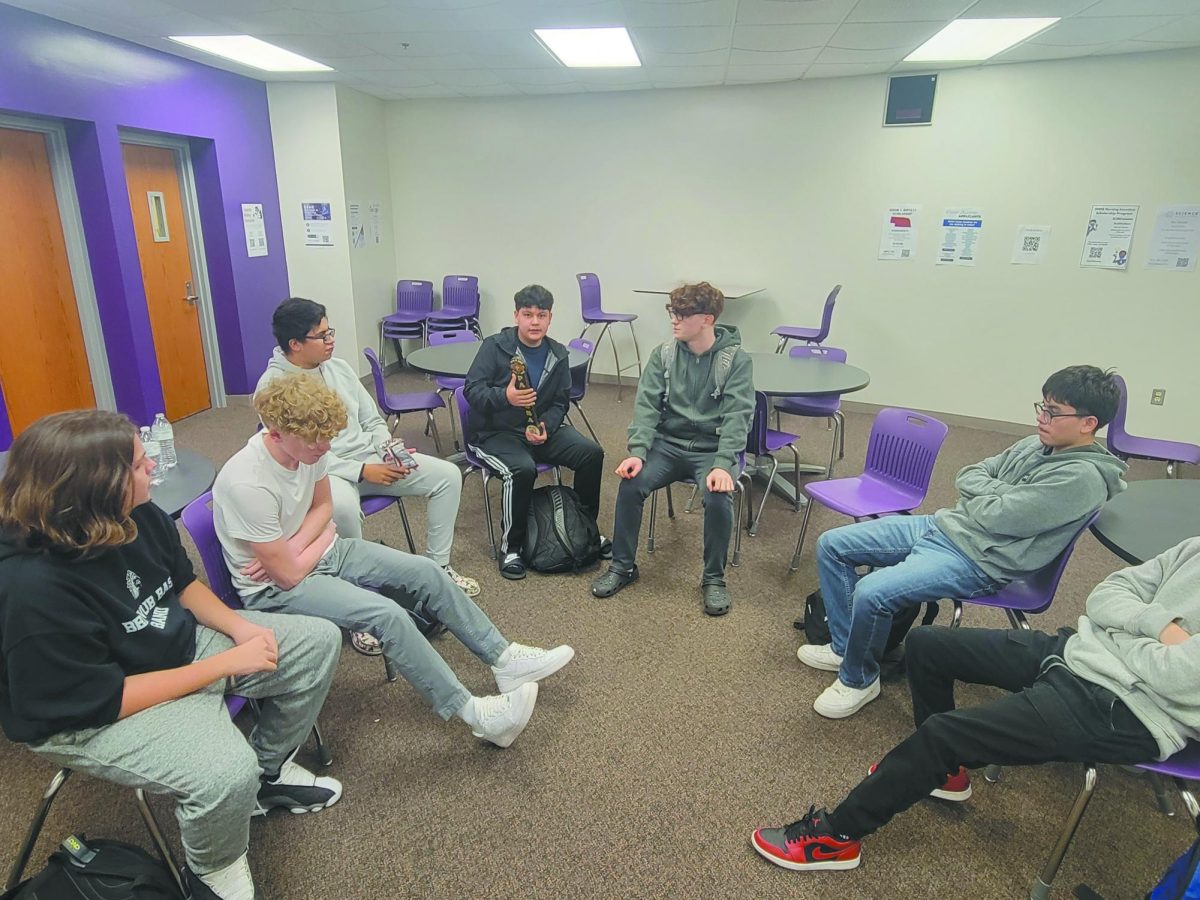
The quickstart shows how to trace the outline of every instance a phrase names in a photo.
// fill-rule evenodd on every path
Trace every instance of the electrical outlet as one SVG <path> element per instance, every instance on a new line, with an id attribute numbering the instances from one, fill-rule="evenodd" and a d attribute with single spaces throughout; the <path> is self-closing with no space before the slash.
<path id="1" fill-rule="evenodd" d="M 1151 405 L 1162 406 L 1165 404 L 1165 388 L 1157 388 L 1152 390 Z"/>

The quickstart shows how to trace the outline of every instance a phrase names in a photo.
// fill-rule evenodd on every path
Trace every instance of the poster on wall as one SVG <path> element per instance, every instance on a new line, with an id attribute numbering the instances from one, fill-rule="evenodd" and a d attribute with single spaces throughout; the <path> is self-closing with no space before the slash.
<path id="1" fill-rule="evenodd" d="M 1047 225 L 1022 225 L 1018 227 L 1011 260 L 1012 264 L 1031 265 L 1041 264 L 1046 254 L 1051 227 Z"/>
<path id="2" fill-rule="evenodd" d="M 381 232 L 381 202 L 377 201 L 369 204 L 368 210 L 367 229 L 367 242 L 373 245 L 378 245 L 382 243 Z"/>
<path id="3" fill-rule="evenodd" d="M 920 207 L 913 205 L 890 207 L 884 217 L 878 257 L 881 260 L 909 260 L 915 258 L 917 231 L 917 215 Z"/>
<path id="4" fill-rule="evenodd" d="M 348 211 L 351 247 L 355 249 L 363 249 L 367 244 L 363 220 L 361 204 L 352 203 L 348 205 Z"/>
<path id="5" fill-rule="evenodd" d="M 268 255 L 263 207 L 262 203 L 241 204 L 247 252 L 249 257 L 263 257 Z"/>
<path id="6" fill-rule="evenodd" d="M 330 202 L 303 202 L 302 207 L 305 241 L 305 246 L 333 246 L 331 206 Z"/>
<path id="7" fill-rule="evenodd" d="M 971 208 L 946 208 L 942 221 L 943 234 L 937 261 L 937 265 L 974 266 L 976 262 L 977 246 L 982 230 L 982 212 Z"/>
<path id="8" fill-rule="evenodd" d="M 1150 269 L 1161 269 L 1178 272 L 1188 272 L 1196 270 L 1197 256 L 1200 251 L 1200 205 L 1179 205 L 1159 208 L 1145 266 Z"/>
<path id="9" fill-rule="evenodd" d="M 1139 206 L 1135 205 L 1097 205 L 1092 207 L 1086 229 L 1080 266 L 1123 270 L 1127 268 L 1133 233 Z"/>

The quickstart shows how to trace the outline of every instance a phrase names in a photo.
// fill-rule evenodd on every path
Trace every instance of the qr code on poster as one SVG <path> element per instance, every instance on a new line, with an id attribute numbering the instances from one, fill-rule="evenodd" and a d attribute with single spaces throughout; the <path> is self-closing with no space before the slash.
<path id="1" fill-rule="evenodd" d="M 1102 248 L 1097 246 L 1089 248 L 1089 259 L 1102 259 Z"/>
<path id="2" fill-rule="evenodd" d="M 1041 238 L 1038 236 L 1027 236 L 1023 238 L 1022 251 L 1028 253 L 1035 253 L 1039 251 Z"/>
<path id="3" fill-rule="evenodd" d="M 1190 265 L 1190 258 L 1186 257 L 1177 257 L 1176 266 L 1178 268 L 1188 268 Z"/>

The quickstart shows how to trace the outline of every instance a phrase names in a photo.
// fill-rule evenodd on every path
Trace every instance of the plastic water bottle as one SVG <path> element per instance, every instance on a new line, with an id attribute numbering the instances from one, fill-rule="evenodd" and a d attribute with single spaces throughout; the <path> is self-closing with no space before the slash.
<path id="1" fill-rule="evenodd" d="M 177 465 L 177 456 L 174 444 L 173 429 L 165 414 L 160 412 L 156 416 L 151 429 L 152 438 L 160 445 L 161 458 L 160 462 L 164 470 L 171 469 Z"/>
<path id="2" fill-rule="evenodd" d="M 162 465 L 160 444 L 152 436 L 152 429 L 148 426 L 141 426 L 140 436 L 146 456 L 157 464 L 151 478 L 151 485 L 163 484 L 165 469 Z"/>

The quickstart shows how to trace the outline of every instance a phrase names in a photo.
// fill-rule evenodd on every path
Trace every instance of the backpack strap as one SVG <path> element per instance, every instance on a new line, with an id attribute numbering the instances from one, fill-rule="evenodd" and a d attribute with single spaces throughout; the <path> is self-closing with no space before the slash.
<path id="1" fill-rule="evenodd" d="M 659 346 L 660 362 L 663 368 L 664 387 L 660 400 L 660 408 L 665 411 L 668 405 L 670 390 L 670 379 L 676 354 L 676 339 L 670 339 Z"/>
<path id="2" fill-rule="evenodd" d="M 741 347 L 736 345 L 725 347 L 718 351 L 713 364 L 714 390 L 711 395 L 715 399 L 720 399 L 731 372 L 733 363 Z M 670 393 L 670 378 L 676 354 L 677 340 L 671 339 L 660 346 L 660 359 L 663 369 L 664 386 L 661 398 L 661 408 L 665 410 L 668 404 Z"/>

